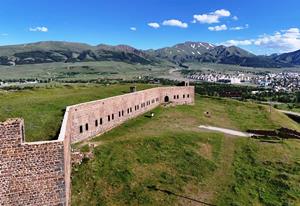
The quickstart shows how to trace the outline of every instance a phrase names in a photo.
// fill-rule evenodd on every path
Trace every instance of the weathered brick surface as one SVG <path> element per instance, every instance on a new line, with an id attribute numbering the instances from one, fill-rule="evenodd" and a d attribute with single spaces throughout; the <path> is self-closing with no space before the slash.
<path id="1" fill-rule="evenodd" d="M 187 104 L 194 104 L 194 87 L 184 86 L 186 87 L 161 87 L 127 94 L 100 100 L 67 107 L 58 140 L 41 142 L 26 143 L 24 137 L 24 125 L 23 120 L 19 119 L 9 120 L 0 124 L 0 206 L 5 205 L 69 205 L 70 201 L 70 192 L 71 184 L 70 180 L 71 170 L 71 143 L 84 140 L 108 131 L 127 120 L 149 111 L 154 108 L 163 103 L 174 105 Z"/>
<path id="2" fill-rule="evenodd" d="M 19 119 L 10 120 L 0 124 L 0 205 L 65 205 L 64 163 L 63 148 L 63 142 L 57 142 L 57 141 L 41 143 L 26 143 L 22 142 L 23 136 L 23 120 Z"/>
<path id="3" fill-rule="evenodd" d="M 129 119 L 151 110 L 156 107 L 165 102 L 166 96 L 169 100 L 169 103 L 174 105 L 183 104 L 194 104 L 194 87 L 159 87 L 146 90 L 113 97 L 96 101 L 75 105 L 70 107 L 71 115 L 71 141 L 76 142 L 81 141 L 108 131 Z"/>

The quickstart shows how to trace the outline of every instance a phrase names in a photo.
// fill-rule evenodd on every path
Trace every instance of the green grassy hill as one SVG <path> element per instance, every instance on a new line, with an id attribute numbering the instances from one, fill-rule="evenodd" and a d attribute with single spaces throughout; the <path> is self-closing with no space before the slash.
<path id="1" fill-rule="evenodd" d="M 299 130 L 299 125 L 276 111 L 269 113 L 267 107 L 249 103 L 244 103 L 232 100 L 208 98 L 197 96 L 196 106 L 182 106 L 167 108 L 158 108 L 154 110 L 155 117 L 151 119 L 144 116 L 131 120 L 117 128 L 90 141 L 98 146 L 94 149 L 95 159 L 87 160 L 73 170 L 72 185 L 72 205 L 202 205 L 198 202 L 220 205 L 294 205 L 300 204 L 300 190 L 299 186 L 300 176 L 300 141 L 290 140 L 280 143 L 268 143 L 258 140 L 228 136 L 218 133 L 213 133 L 201 130 L 196 127 L 201 124 L 206 124 L 244 130 L 252 128 L 263 129 L 271 129 L 283 126 Z M 213 115 L 209 118 L 204 115 L 207 110 Z M 77 146 L 86 150 L 86 146 L 78 145 Z M 188 199 L 179 196 L 189 197 Z"/>
<path id="2" fill-rule="evenodd" d="M 155 114 L 154 119 L 143 116 L 128 121 L 117 128 L 101 136 L 94 138 L 91 142 L 96 145 L 94 152 L 95 157 L 74 168 L 72 174 L 72 205 L 201 205 L 200 202 L 219 205 L 300 205 L 300 141 L 294 140 L 288 140 L 272 143 L 267 141 L 236 137 L 200 130 L 197 126 L 204 124 L 241 130 L 254 129 L 274 129 L 282 126 L 299 130 L 299 124 L 273 109 L 270 113 L 267 106 L 227 99 L 202 97 L 197 95 L 195 106 L 159 107 L 153 110 Z M 65 107 L 69 105 L 120 94 L 128 91 L 129 84 L 108 86 L 82 85 L 57 86 L 18 91 L 0 91 L 0 122 L 9 117 L 24 117 L 27 139 L 31 141 L 51 139 L 56 138 Z M 73 146 L 87 151 L 86 142 Z M 149 88 L 154 85 L 138 85 L 139 90 Z M 206 111 L 210 113 L 210 117 L 205 116 Z"/>

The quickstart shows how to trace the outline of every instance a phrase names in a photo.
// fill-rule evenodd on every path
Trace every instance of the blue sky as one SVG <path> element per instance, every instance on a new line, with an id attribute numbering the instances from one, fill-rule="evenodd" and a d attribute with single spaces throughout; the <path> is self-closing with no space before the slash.
<path id="1" fill-rule="evenodd" d="M 243 0 L 83 0 L 1 0 L 0 21 L 0 45 L 16 44 L 48 40 L 58 40 L 88 43 L 94 45 L 102 43 L 115 45 L 120 44 L 127 44 L 142 49 L 166 47 L 185 41 L 201 41 L 215 44 L 236 45 L 259 54 L 265 54 L 290 51 L 300 49 L 300 0 L 253 0 L 249 1 Z"/>

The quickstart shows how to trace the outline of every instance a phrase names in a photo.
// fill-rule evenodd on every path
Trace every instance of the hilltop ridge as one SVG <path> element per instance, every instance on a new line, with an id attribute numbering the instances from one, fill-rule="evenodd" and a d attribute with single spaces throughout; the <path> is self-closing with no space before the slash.
<path id="1" fill-rule="evenodd" d="M 193 62 L 206 63 L 228 64 L 252 67 L 265 67 L 269 68 L 276 67 L 288 67 L 300 65 L 300 50 L 294 52 L 277 55 L 263 56 L 257 55 L 235 46 L 216 45 L 204 42 L 195 42 L 189 41 L 172 46 L 158 49 L 141 50 L 128 45 L 118 45 L 114 46 L 103 44 L 93 46 L 88 44 L 82 43 L 59 41 L 42 41 L 40 42 L 16 45 L 0 46 L 0 65 L 10 65 L 8 66 L 28 64 L 59 62 L 75 62 L 98 61 L 119 61 L 136 64 L 158 64 L 163 61 L 168 61 L 177 64 L 189 63 Z"/>

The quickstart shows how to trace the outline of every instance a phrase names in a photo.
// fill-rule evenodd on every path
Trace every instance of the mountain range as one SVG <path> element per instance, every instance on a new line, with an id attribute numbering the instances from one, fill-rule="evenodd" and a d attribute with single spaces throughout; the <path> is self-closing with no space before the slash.
<path id="1" fill-rule="evenodd" d="M 60 62 L 75 62 L 98 61 L 121 61 L 129 63 L 152 64 L 158 64 L 163 61 L 168 61 L 180 65 L 193 62 L 206 63 L 211 63 L 228 64 L 252 67 L 266 67 L 270 68 L 275 67 L 291 67 L 300 65 L 300 50 L 294 52 L 268 56 L 256 55 L 238 47 L 234 46 L 227 47 L 222 45 L 219 46 L 203 42 L 187 42 L 178 44 L 171 47 L 167 47 L 155 50 L 140 50 L 127 45 L 121 45 L 113 46 L 102 44 L 95 46 L 82 43 L 78 43 L 54 41 L 44 41 L 40 42 L 18 45 L 0 46 L 0 65 L 15 65 Z"/>

